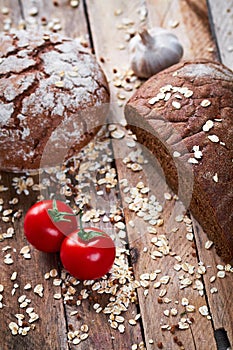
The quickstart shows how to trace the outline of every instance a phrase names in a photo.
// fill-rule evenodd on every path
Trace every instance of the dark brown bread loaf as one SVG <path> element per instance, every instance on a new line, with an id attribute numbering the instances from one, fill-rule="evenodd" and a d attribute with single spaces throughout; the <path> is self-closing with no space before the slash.
<path id="1" fill-rule="evenodd" d="M 165 174 L 167 182 L 191 210 L 207 234 L 210 240 L 214 241 L 217 252 L 225 262 L 231 262 L 233 258 L 233 126 L 233 72 L 222 65 L 214 62 L 201 60 L 193 62 L 183 62 L 163 71 L 149 79 L 132 97 L 126 105 L 125 114 L 129 127 L 136 135 L 139 142 L 147 147 L 158 159 Z"/>
<path id="2" fill-rule="evenodd" d="M 0 34 L 0 157 L 0 170 L 22 170 L 39 168 L 44 165 L 57 165 L 61 161 L 68 158 L 83 147 L 98 131 L 105 121 L 106 113 L 106 106 L 109 101 L 109 92 L 108 85 L 103 72 L 93 56 L 77 41 L 54 34 L 33 33 L 21 30 L 9 34 L 4 33 Z M 40 160 L 44 152 L 46 153 L 43 161 Z"/>

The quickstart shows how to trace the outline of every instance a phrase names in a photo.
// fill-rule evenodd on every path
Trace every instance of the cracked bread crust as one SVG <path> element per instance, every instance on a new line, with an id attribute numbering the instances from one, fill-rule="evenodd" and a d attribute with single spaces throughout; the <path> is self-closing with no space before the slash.
<path id="1" fill-rule="evenodd" d="M 63 37 L 57 34 L 48 34 L 29 32 L 23 30 L 10 33 L 0 33 L 0 146 L 1 150 L 0 157 L 0 170 L 17 171 L 41 168 L 41 157 L 48 141 L 53 137 L 53 153 L 50 158 L 54 165 L 61 160 L 59 156 L 62 147 L 67 149 L 66 159 L 71 156 L 89 142 L 102 126 L 105 120 L 109 98 L 109 91 L 107 82 L 103 72 L 93 56 L 78 41 Z M 55 132 L 58 128 L 61 132 Z M 74 142 L 70 142 L 71 137 Z"/>
<path id="2" fill-rule="evenodd" d="M 233 262 L 233 214 L 232 210 L 233 204 L 233 72 L 221 64 L 204 60 L 200 60 L 192 62 L 182 62 L 163 71 L 149 79 L 132 97 L 126 105 L 125 112 L 128 126 L 136 135 L 139 142 L 148 148 L 159 161 L 164 171 L 166 179 L 173 191 L 179 194 L 180 198 L 185 202 L 188 191 L 192 191 L 189 203 L 186 203 L 207 234 L 210 240 L 214 241 L 217 252 L 225 262 Z M 179 193 L 178 168 L 184 183 L 191 169 L 194 183 L 187 183 L 184 193 Z"/>

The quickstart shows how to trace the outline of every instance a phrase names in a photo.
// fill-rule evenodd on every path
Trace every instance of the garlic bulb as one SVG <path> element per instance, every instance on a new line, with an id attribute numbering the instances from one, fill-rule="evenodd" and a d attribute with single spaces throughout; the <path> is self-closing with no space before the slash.
<path id="1" fill-rule="evenodd" d="M 158 27 L 154 27 L 148 31 L 144 29 L 131 39 L 129 46 L 131 64 L 131 68 L 138 77 L 147 78 L 168 67 L 174 64 L 179 62 L 183 54 L 183 50 L 182 46 L 179 42 L 177 37 L 166 29 Z"/>

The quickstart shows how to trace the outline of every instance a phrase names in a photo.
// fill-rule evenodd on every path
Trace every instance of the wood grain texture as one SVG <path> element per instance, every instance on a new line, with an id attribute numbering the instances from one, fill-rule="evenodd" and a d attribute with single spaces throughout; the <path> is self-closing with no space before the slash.
<path id="1" fill-rule="evenodd" d="M 179 287 L 176 274 L 174 272 L 172 258 L 157 259 L 154 263 L 149 256 L 143 252 L 143 247 L 150 247 L 150 238 L 146 233 L 146 227 L 139 218 L 137 218 L 124 206 L 125 210 L 126 224 L 135 219 L 135 224 L 136 230 L 128 224 L 127 228 L 129 243 L 133 256 L 133 262 L 135 254 L 137 258 L 133 265 L 136 279 L 139 279 L 140 275 L 146 271 L 161 268 L 164 274 L 170 275 L 173 281 L 172 286 L 172 290 L 168 291 L 168 295 L 172 295 L 173 302 L 180 299 L 183 292 L 179 290 Z M 104 69 L 111 74 L 113 63 L 119 62 L 115 67 L 121 71 L 122 65 L 129 65 L 129 59 L 126 51 L 123 55 L 117 47 L 108 52 L 108 48 L 111 44 L 112 38 L 105 30 L 106 22 L 114 28 L 114 24 L 117 20 L 114 15 L 114 10 L 121 7 L 122 3 L 114 3 L 114 5 L 99 2 L 96 8 L 94 2 L 88 1 L 88 9 L 92 31 L 94 33 L 94 41 L 97 57 L 103 57 L 107 59 L 103 65 Z M 173 340 L 169 332 L 162 333 L 160 328 L 162 322 L 165 322 L 163 312 L 165 308 L 161 308 L 156 301 L 156 291 L 151 288 L 149 294 L 145 299 L 144 291 L 139 290 L 139 303 L 142 316 L 144 332 L 145 332 L 146 346 L 150 349 L 149 339 L 153 338 L 155 342 L 162 341 L 170 349 L 175 349 L 176 345 Z M 153 167 L 146 169 L 145 174 L 135 175 L 131 172 L 122 164 L 122 160 L 127 154 L 127 147 L 125 141 L 119 141 L 113 140 L 113 149 L 116 157 L 116 161 L 119 180 L 126 178 L 129 182 L 129 186 L 135 185 L 139 178 L 146 183 L 149 178 L 150 185 L 157 197 L 164 193 L 159 191 L 167 189 L 160 182 L 158 186 L 155 185 L 159 182 Z M 203 349 L 216 348 L 213 336 L 213 331 L 211 322 L 205 320 L 197 311 L 195 314 L 195 321 L 192 325 L 190 331 L 180 335 L 180 340 L 184 344 L 189 344 L 189 348 L 201 348 Z M 175 238 L 171 233 L 169 237 L 172 242 L 172 247 L 184 260 L 188 258 L 191 263 L 197 264 L 195 257 L 191 258 L 193 251 L 192 247 L 185 238 L 185 228 L 183 227 L 179 232 L 180 240 Z M 165 2 L 153 2 L 153 12 L 155 16 L 159 16 L 155 9 L 163 9 L 169 19 L 170 12 L 173 13 L 174 8 L 164 6 Z M 187 294 L 192 301 L 195 300 L 196 310 L 207 301 L 189 290 Z M 130 18 L 138 29 L 141 23 L 135 19 L 135 12 L 127 12 L 130 7 L 130 2 L 128 6 L 123 10 L 122 17 Z M 174 204 L 165 208 L 163 215 L 165 222 L 175 222 L 171 220 L 171 213 L 174 209 Z M 103 27 L 99 24 L 98 18 L 103 17 L 105 10 L 109 14 L 108 19 L 104 22 Z M 123 41 L 122 33 L 116 30 L 116 38 L 115 42 L 119 43 Z M 181 16 L 181 26 L 185 26 L 185 30 L 187 30 L 187 24 Z M 204 338 L 201 331 L 205 327 L 209 328 Z M 165 19 L 160 18 L 155 25 L 165 23 Z M 112 86 L 112 92 L 116 95 L 118 90 Z M 213 45 L 208 32 L 208 43 Z M 121 194 L 124 202 L 124 193 L 122 189 Z M 187 46 L 187 51 L 191 49 Z M 119 120 L 117 115 L 115 120 Z M 136 3 L 135 9 L 138 8 Z"/>
<path id="2" fill-rule="evenodd" d="M 68 349 L 66 339 L 66 324 L 63 304 L 61 300 L 55 300 L 53 297 L 54 293 L 60 292 L 60 288 L 53 286 L 51 281 L 48 282 L 44 280 L 44 274 L 54 268 L 59 270 L 57 256 L 54 254 L 44 254 L 37 251 L 31 247 L 31 259 L 26 260 L 20 253 L 21 248 L 28 244 L 23 233 L 23 219 L 24 215 L 29 208 L 36 200 L 37 192 L 30 191 L 30 195 L 27 196 L 21 195 L 18 204 L 14 206 L 7 203 L 13 198 L 18 197 L 12 185 L 12 180 L 18 174 L 1 173 L 1 184 L 10 189 L 6 192 L 1 193 L 1 197 L 4 201 L 4 209 L 12 208 L 14 212 L 18 209 L 22 209 L 22 214 L 21 218 L 13 223 L 15 233 L 12 239 L 4 240 L 0 243 L 1 253 L 1 270 L 0 283 L 4 286 L 3 299 L 3 307 L 0 311 L 1 350 L 17 349 L 21 350 L 34 348 L 39 349 L 42 343 L 48 348 L 59 350 L 61 346 L 65 349 Z M 27 336 L 12 336 L 8 326 L 10 322 L 17 322 L 15 314 L 23 314 L 26 321 L 30 320 L 24 308 L 20 308 L 18 298 L 25 294 L 31 301 L 27 307 L 33 307 L 35 312 L 39 315 L 40 319 L 35 322 L 35 329 L 30 331 Z M 33 292 L 34 287 L 38 284 L 42 284 L 44 289 L 42 298 Z M 9 252 L 12 256 L 14 263 L 10 265 L 3 264 L 4 257 Z M 5 232 L 10 223 L 4 223 L 1 219 L 1 233 Z M 17 272 L 17 277 L 15 281 L 11 281 L 11 276 L 13 272 Z M 23 289 L 29 282 L 33 288 L 27 290 Z M 15 284 L 19 286 L 15 289 L 15 294 L 11 295 Z M 8 246 L 7 251 L 1 250 Z"/>
<path id="3" fill-rule="evenodd" d="M 176 34 L 184 48 L 184 54 L 182 60 L 191 60 L 199 58 L 213 59 L 217 59 L 217 51 L 212 39 L 208 17 L 208 12 L 205 0 L 196 1 L 194 0 L 159 0 L 161 1 L 147 0 L 148 8 L 148 24 L 150 27 L 155 26 L 161 26 L 168 29 L 175 34 Z"/>
<path id="4" fill-rule="evenodd" d="M 21 8 L 19 2 L 14 0 L 0 0 L 0 29 L 1 31 L 5 31 L 9 30 L 10 27 L 18 27 L 22 18 Z"/>
<path id="5" fill-rule="evenodd" d="M 127 326 L 124 337 L 117 331 L 113 330 L 109 325 L 108 319 L 106 315 L 96 313 L 93 308 L 93 301 L 85 300 L 80 307 L 65 305 L 66 319 L 68 328 L 70 327 L 74 330 L 80 329 L 82 324 L 87 324 L 90 330 L 88 339 L 79 344 L 79 349 L 105 349 L 106 347 L 110 349 L 123 349 L 130 348 L 133 343 L 142 341 L 141 331 L 139 322 L 136 327 Z M 58 1 L 59 6 L 55 6 L 50 2 L 42 2 L 38 1 L 34 3 L 38 10 L 38 15 L 34 18 L 28 15 L 31 9 L 29 1 L 22 1 L 23 5 L 23 11 L 27 28 L 43 28 L 40 20 L 41 16 L 47 18 L 48 25 L 53 18 L 57 18 L 61 26 L 60 32 L 65 35 L 72 37 L 79 36 L 87 40 L 88 35 L 84 9 L 82 1 L 77 9 L 73 9 L 68 5 L 67 1 Z M 107 214 L 111 205 L 117 205 L 118 200 L 117 196 L 118 190 L 112 190 L 110 194 L 103 198 L 97 196 L 95 186 L 92 186 L 96 180 L 95 173 L 90 190 L 91 199 L 90 203 L 91 207 L 105 209 Z M 112 225 L 108 226 L 100 222 L 98 226 L 109 233 L 113 233 Z M 100 294 L 99 301 L 100 305 L 107 304 L 108 297 L 103 298 Z M 136 308 L 133 304 L 128 310 L 129 314 L 136 314 Z M 77 311 L 81 316 L 80 320 L 69 314 L 73 311 Z M 82 283 L 77 287 L 76 297 L 84 287 Z M 75 349 L 78 347 L 71 343 L 68 348 Z M 48 27 L 44 25 L 44 30 Z M 117 206 L 121 207 L 120 202 Z"/>
<path id="6" fill-rule="evenodd" d="M 214 0 L 207 0 L 210 14 L 210 19 L 212 26 L 212 31 L 217 40 L 219 50 L 222 63 L 229 67 L 231 69 L 233 69 L 233 0 L 224 0 L 220 1 Z"/>
<path id="7" fill-rule="evenodd" d="M 112 92 L 111 97 L 112 108 L 114 116 L 113 123 L 120 123 L 125 120 L 123 112 L 123 108 L 118 106 L 117 90 L 113 84 L 114 70 L 115 69 L 120 73 L 124 74 L 130 67 L 128 56 L 128 41 L 126 40 L 126 36 L 129 30 L 136 30 L 145 23 L 146 18 L 143 14 L 146 10 L 145 1 L 140 0 L 132 1 L 127 1 L 122 0 L 116 1 L 99 1 L 98 4 L 93 0 L 87 0 L 87 9 L 90 20 L 90 26 L 96 53 L 99 60 L 103 58 L 105 62 L 101 64 L 107 76 L 110 86 Z M 131 96 L 132 91 L 124 91 L 125 99 L 126 101 Z"/>
<path id="8" fill-rule="evenodd" d="M 64 0 L 55 1 L 37 0 L 33 1 L 33 5 L 30 1 L 24 0 L 20 0 L 22 4 L 23 13 L 27 28 L 38 28 L 40 27 L 46 30 L 46 29 L 53 30 L 53 28 L 61 28 L 56 31 L 61 31 L 67 35 L 71 37 L 79 37 L 88 40 L 87 21 L 86 23 L 83 4 L 82 0 L 76 8 L 72 8 L 68 1 Z M 35 16 L 30 15 L 33 6 L 38 10 L 38 14 Z M 55 27 L 57 23 L 58 27 Z"/>
<path id="9" fill-rule="evenodd" d="M 134 214 L 128 209 L 126 203 L 124 206 L 129 243 L 132 254 L 132 262 L 136 279 L 140 279 L 140 275 L 146 272 L 152 272 L 156 270 L 160 270 L 155 282 L 160 281 L 161 276 L 170 276 L 170 282 L 166 285 L 162 285 L 157 289 L 152 288 L 154 283 L 150 283 L 148 296 L 145 297 L 144 290 L 140 289 L 138 291 L 140 310 L 142 317 L 147 349 L 153 349 L 149 342 L 151 338 L 156 343 L 163 342 L 164 348 L 171 349 L 176 349 L 177 345 L 174 341 L 174 337 L 178 337 L 178 341 L 182 343 L 185 349 L 216 349 L 211 322 L 206 320 L 198 311 L 199 307 L 206 304 L 205 296 L 201 297 L 196 289 L 194 291 L 195 278 L 193 278 L 193 288 L 180 289 L 180 278 L 182 275 L 182 271 L 177 272 L 173 267 L 177 262 L 175 256 L 179 256 L 181 260 L 180 264 L 187 263 L 193 266 L 197 270 L 198 264 L 195 247 L 192 242 L 188 241 L 186 237 L 187 229 L 184 223 L 177 223 L 175 218 L 186 211 L 180 202 L 164 200 L 164 193 L 171 192 L 167 186 L 164 178 L 160 173 L 160 167 L 155 159 L 152 158 L 148 150 L 143 149 L 143 153 L 148 162 L 143 167 L 143 173 L 140 173 L 140 181 L 142 181 L 151 189 L 150 193 L 155 195 L 163 206 L 163 210 L 161 217 L 164 221 L 164 225 L 157 227 L 157 236 L 165 234 L 169 242 L 171 256 L 167 255 L 163 257 L 152 260 L 149 254 L 154 250 L 150 240 L 154 237 L 147 232 L 148 224 Z M 162 331 L 161 326 L 167 324 L 171 326 L 177 325 L 180 320 L 183 313 L 185 318 L 193 317 L 193 322 L 189 330 L 184 331 L 176 330 L 173 335 L 168 331 Z M 122 155 L 117 160 L 118 175 L 120 179 L 128 178 L 129 186 L 136 186 L 138 179 L 138 174 L 133 173 L 124 166 L 121 161 Z M 190 315 L 185 313 L 185 308 L 182 304 L 182 298 L 187 298 L 190 304 L 195 306 L 195 313 Z M 126 146 L 123 142 L 114 142 L 114 150 L 116 154 L 121 155 Z M 174 308 L 178 310 L 178 316 L 165 316 L 163 313 Z M 166 289 L 166 294 L 164 298 L 160 298 L 161 289 Z M 124 187 L 121 193 L 123 201 L 127 194 L 124 194 Z M 129 222 L 133 220 L 136 228 L 132 228 Z M 208 330 L 204 335 L 202 331 L 204 328 Z M 149 250 L 146 252 L 142 252 L 145 247 Z M 167 305 L 166 298 L 171 299 Z M 185 277 L 189 275 L 183 272 Z M 177 232 L 172 231 L 177 228 Z M 164 299 L 166 301 L 160 303 Z"/>
<path id="10" fill-rule="evenodd" d="M 207 274 L 203 275 L 204 280 L 206 293 L 208 300 L 208 302 L 212 317 L 215 330 L 222 328 L 226 330 L 231 344 L 233 344 L 233 327 L 232 329 L 233 321 L 233 294 L 232 289 L 233 281 L 233 277 L 232 273 L 226 273 L 226 277 L 222 279 L 218 277 L 218 271 L 217 266 L 225 266 L 214 250 L 213 246 L 210 251 L 205 249 L 205 244 L 208 239 L 205 233 L 195 219 L 193 219 L 194 225 L 193 225 L 195 234 L 197 247 L 200 261 L 205 261 L 205 264 L 210 267 L 207 270 Z M 214 282 L 210 282 L 210 278 L 215 275 L 216 279 Z M 211 293 L 212 287 L 217 289 L 216 293 Z"/>

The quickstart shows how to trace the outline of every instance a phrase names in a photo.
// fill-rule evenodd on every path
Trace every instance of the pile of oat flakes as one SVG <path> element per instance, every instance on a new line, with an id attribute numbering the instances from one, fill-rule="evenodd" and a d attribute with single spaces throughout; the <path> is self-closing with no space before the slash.
<path id="1" fill-rule="evenodd" d="M 134 274 L 134 266 L 130 267 L 130 252 L 127 235 L 127 225 L 132 230 L 137 230 L 137 220 L 142 221 L 146 226 L 146 234 L 149 238 L 149 246 L 143 247 L 143 254 L 149 254 L 152 261 L 163 259 L 165 266 L 167 257 L 174 259 L 173 269 L 179 276 L 179 289 L 193 288 L 200 296 L 204 296 L 204 288 L 202 277 L 208 269 L 213 271 L 210 279 L 211 287 L 211 293 L 218 293 L 217 289 L 213 282 L 233 272 L 233 267 L 220 265 L 212 267 L 205 266 L 204 262 L 200 262 L 195 265 L 183 260 L 173 249 L 165 232 L 161 233 L 159 229 L 164 226 L 163 207 L 152 190 L 148 185 L 139 179 L 147 162 L 133 135 L 125 131 L 121 138 L 125 138 L 126 146 L 128 150 L 127 156 L 120 160 L 129 172 L 136 173 L 139 180 L 133 185 L 129 179 L 123 178 L 118 181 L 109 132 L 113 138 L 117 126 L 110 125 L 99 133 L 96 139 L 83 149 L 77 157 L 70 161 L 68 165 L 42 172 L 39 176 L 39 183 L 33 174 L 12 177 L 11 190 L 15 192 L 15 196 L 9 200 L 6 194 L 9 190 L 2 178 L 0 186 L 2 197 L 0 201 L 0 208 L 2 227 L 6 226 L 5 232 L 1 232 L 1 242 L 2 262 L 7 265 L 14 266 L 15 271 L 9 275 L 12 285 L 11 295 L 4 295 L 4 284 L 0 282 L 0 312 L 6 312 L 11 299 L 17 297 L 20 313 L 16 313 L 8 325 L 10 331 L 14 336 L 18 335 L 25 336 L 36 327 L 37 322 L 43 322 L 42 316 L 39 311 L 35 311 L 29 295 L 33 293 L 42 298 L 45 284 L 51 280 L 55 289 L 53 298 L 73 307 L 70 316 L 76 316 L 82 303 L 96 295 L 107 295 L 109 301 L 101 303 L 100 298 L 91 305 L 97 314 L 102 313 L 106 315 L 106 320 L 112 328 L 124 334 L 126 327 L 132 327 L 142 320 L 140 312 L 129 318 L 126 313 L 131 304 L 138 302 L 138 292 L 146 298 L 154 290 L 158 290 L 158 307 L 167 307 L 162 311 L 165 318 L 161 324 L 161 331 L 174 331 L 174 324 L 178 330 L 186 330 L 191 326 L 197 312 L 209 319 L 211 318 L 208 307 L 203 298 L 203 305 L 197 309 L 185 296 L 180 300 L 173 300 L 167 296 L 169 284 L 173 283 L 174 277 L 164 273 L 161 268 L 151 270 L 151 265 L 136 278 Z M 34 285 L 30 281 L 23 286 L 26 294 L 18 295 L 17 290 L 20 285 L 20 276 L 17 270 L 17 253 L 25 260 L 25 269 L 30 269 L 33 253 L 32 248 L 28 245 L 12 249 L 11 242 L 16 234 L 14 227 L 15 220 L 23 219 L 20 202 L 33 194 L 40 200 L 47 195 L 53 198 L 65 199 L 77 211 L 82 207 L 84 211 L 83 220 L 84 224 L 101 225 L 111 236 L 116 241 L 117 253 L 114 265 L 109 275 L 97 281 L 86 281 L 82 283 L 69 275 L 64 270 L 60 271 L 56 267 L 45 274 L 43 280 Z M 89 338 L 90 325 L 83 323 L 78 330 L 73 328 L 67 332 L 67 341 L 75 345 Z M 174 234 L 178 230 L 181 223 L 186 225 L 186 239 L 191 242 L 194 238 L 191 219 L 182 212 L 175 217 Z M 164 202 L 177 200 L 176 196 L 166 192 L 164 196 Z M 124 214 L 124 209 L 132 213 L 132 218 L 126 226 Z M 142 349 L 146 345 L 134 343 L 131 349 Z M 121 197 L 110 196 L 117 191 L 121 191 Z M 212 242 L 206 241 L 206 249 L 212 248 Z M 156 340 L 150 339 L 148 344 L 153 344 Z M 171 322 L 171 317 L 176 320 Z"/>

